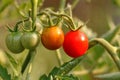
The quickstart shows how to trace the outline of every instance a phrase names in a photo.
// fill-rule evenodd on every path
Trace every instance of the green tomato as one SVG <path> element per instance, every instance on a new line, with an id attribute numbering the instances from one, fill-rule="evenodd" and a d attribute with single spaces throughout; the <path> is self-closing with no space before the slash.
<path id="1" fill-rule="evenodd" d="M 39 43 L 39 36 L 37 32 L 25 32 L 23 36 L 21 38 L 22 46 L 23 44 L 24 48 L 28 49 L 32 49 L 36 48 Z"/>
<path id="2" fill-rule="evenodd" d="M 11 52 L 15 53 L 19 53 L 23 51 L 24 49 L 24 48 L 21 43 L 21 40 L 20 39 L 23 34 L 22 32 L 13 32 L 9 34 L 8 34 L 6 38 L 6 43 L 7 47 Z"/>

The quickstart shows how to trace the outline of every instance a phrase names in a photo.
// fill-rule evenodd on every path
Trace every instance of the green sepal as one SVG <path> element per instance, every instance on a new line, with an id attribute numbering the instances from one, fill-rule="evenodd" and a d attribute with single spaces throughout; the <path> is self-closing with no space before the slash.
<path id="1" fill-rule="evenodd" d="M 7 26 L 6 26 L 9 31 L 10 32 L 14 32 L 9 26 L 8 24 Z"/>

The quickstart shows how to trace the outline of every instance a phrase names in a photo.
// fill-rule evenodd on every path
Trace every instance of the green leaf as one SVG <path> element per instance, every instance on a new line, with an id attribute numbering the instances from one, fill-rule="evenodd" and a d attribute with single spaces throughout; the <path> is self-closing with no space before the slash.
<path id="1" fill-rule="evenodd" d="M 6 52 L 7 57 L 10 62 L 10 67 L 11 65 L 12 71 L 13 71 L 15 76 L 16 76 L 20 73 L 18 73 L 19 67 L 19 65 L 16 59 L 13 58 L 10 54 Z"/>
<path id="2" fill-rule="evenodd" d="M 0 75 L 3 79 L 4 80 L 11 80 L 11 75 L 9 75 L 7 69 L 2 67 L 0 64 Z"/>
<path id="3" fill-rule="evenodd" d="M 59 69 L 60 68 L 54 67 L 50 73 L 48 74 L 50 75 L 54 75 L 52 76 L 56 75 Z"/>
<path id="4" fill-rule="evenodd" d="M 51 72 L 50 72 L 48 76 L 46 75 L 45 74 L 40 77 L 39 80 L 51 80 L 51 76 L 53 78 L 55 78 L 56 74 L 57 75 L 59 68 L 55 67 L 54 67 Z"/>
<path id="5" fill-rule="evenodd" d="M 81 56 L 83 57 L 80 57 L 73 59 L 70 61 L 63 64 L 59 69 L 57 73 L 58 74 L 62 74 L 63 75 L 68 73 L 75 67 L 83 60 L 85 56 Z"/>
<path id="6" fill-rule="evenodd" d="M 76 77 L 71 76 L 73 75 L 67 75 L 75 66 L 76 68 L 76 65 L 80 63 L 80 62 L 85 56 L 77 58 L 71 60 L 71 61 L 65 63 L 61 66 L 59 68 L 57 67 L 53 68 L 53 69 L 49 74 L 48 76 L 45 75 L 41 76 L 39 80 L 54 80 L 52 79 L 59 80 L 78 80 L 78 78 Z"/>
<path id="7" fill-rule="evenodd" d="M 71 74 L 72 75 L 66 75 L 60 76 L 56 76 L 56 80 L 79 80 L 79 79 Z"/>
<path id="8" fill-rule="evenodd" d="M 38 79 L 41 80 L 48 80 L 47 76 L 45 74 L 43 75 Z"/>
<path id="9" fill-rule="evenodd" d="M 6 52 L 6 54 L 9 60 L 12 65 L 13 66 L 15 67 L 13 68 L 17 68 L 18 64 L 17 60 L 13 58 L 10 54 Z"/>
<path id="10" fill-rule="evenodd" d="M 120 80 L 120 72 L 114 72 L 116 73 L 112 73 L 100 75 L 96 76 L 96 78 L 104 80 Z"/>

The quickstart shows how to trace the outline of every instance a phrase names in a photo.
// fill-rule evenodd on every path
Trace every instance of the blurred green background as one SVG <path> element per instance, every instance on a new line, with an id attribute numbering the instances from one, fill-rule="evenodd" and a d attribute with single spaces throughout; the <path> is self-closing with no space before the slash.
<path id="1" fill-rule="evenodd" d="M 73 16 L 74 16 L 78 18 L 84 22 L 88 20 L 89 20 L 87 27 L 91 29 L 90 30 L 91 36 L 101 37 L 99 36 L 101 36 L 111 29 L 112 29 L 111 25 L 112 26 L 118 25 L 120 20 L 120 9 L 119 4 L 117 5 L 112 1 L 114 0 L 80 0 L 78 4 L 76 6 L 73 11 Z M 30 5 L 30 0 L 4 0 L 0 0 L 0 49 L 2 50 L 6 50 L 10 53 L 5 44 L 5 38 L 8 33 L 9 33 L 6 27 L 7 23 L 8 24 L 11 26 L 13 26 L 17 21 L 22 20 L 22 18 L 18 11 L 20 11 L 15 7 L 15 3 L 14 2 L 16 1 L 20 8 L 26 14 Z M 80 63 L 74 70 L 74 71 L 70 73 L 73 73 L 81 78 L 81 80 L 94 80 L 96 79 L 92 76 L 96 74 L 100 74 L 107 73 L 117 71 L 115 64 L 113 63 L 111 59 L 107 54 L 101 55 L 97 53 L 95 53 L 102 57 L 100 59 L 96 61 L 96 57 L 95 59 L 91 58 L 94 57 L 94 51 L 93 54 L 88 54 L 87 58 Z M 30 80 L 38 80 L 39 76 L 45 73 L 46 74 L 47 74 L 56 66 L 58 66 L 58 62 L 55 51 L 51 51 L 44 48 L 41 43 L 40 43 L 37 49 L 37 54 L 34 61 L 33 66 L 31 77 L 32 79 Z M 45 0 L 43 5 L 42 8 L 52 7 L 56 10 L 58 9 L 59 5 L 59 0 Z M 64 62 L 69 61 L 71 58 L 67 56 L 61 48 L 61 52 L 62 58 Z M 15 55 L 14 54 L 12 55 L 18 59 L 20 59 L 22 55 L 26 53 L 24 51 L 23 53 Z M 73 0 L 67 0 L 67 3 L 72 3 Z M 93 70 L 92 72 L 88 73 L 89 69 Z M 102 50 L 98 49 L 98 53 L 99 52 Z M 25 3 L 28 6 L 26 7 L 25 8 Z M 103 53 L 107 53 L 105 52 L 103 51 Z M 97 33 L 97 36 L 96 35 Z"/>

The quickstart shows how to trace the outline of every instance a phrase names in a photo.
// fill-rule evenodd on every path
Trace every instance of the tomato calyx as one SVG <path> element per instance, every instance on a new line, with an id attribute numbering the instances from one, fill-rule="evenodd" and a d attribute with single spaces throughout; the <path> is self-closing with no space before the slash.
<path id="1" fill-rule="evenodd" d="M 6 25 L 6 26 L 10 33 L 11 32 L 17 32 L 13 30 L 12 30 L 9 25 Z"/>

